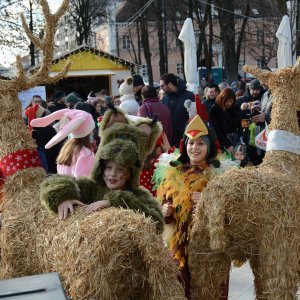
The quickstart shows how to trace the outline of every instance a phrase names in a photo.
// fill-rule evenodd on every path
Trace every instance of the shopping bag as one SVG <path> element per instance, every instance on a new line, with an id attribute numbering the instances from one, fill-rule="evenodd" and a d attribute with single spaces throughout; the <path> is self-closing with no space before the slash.
<path id="1" fill-rule="evenodd" d="M 256 147 L 262 150 L 266 151 L 267 141 L 267 139 L 269 131 L 267 123 L 266 122 L 265 127 L 255 138 L 255 143 Z"/>

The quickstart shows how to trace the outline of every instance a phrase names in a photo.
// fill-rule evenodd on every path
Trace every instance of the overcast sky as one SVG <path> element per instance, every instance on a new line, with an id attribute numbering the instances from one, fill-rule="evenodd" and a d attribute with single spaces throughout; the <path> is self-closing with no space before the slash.
<path id="1" fill-rule="evenodd" d="M 2 65 L 5 67 L 9 67 L 9 65 L 15 61 L 15 57 L 17 54 L 24 55 L 28 54 L 29 50 L 26 52 L 18 51 L 18 49 L 14 49 L 9 47 L 3 47 L 3 45 L 0 49 L 0 65 Z M 61 5 L 62 0 L 48 0 L 48 1 L 51 11 L 55 11 L 58 7 L 60 3 Z M 24 4 L 28 5 L 28 0 L 24 0 Z"/>

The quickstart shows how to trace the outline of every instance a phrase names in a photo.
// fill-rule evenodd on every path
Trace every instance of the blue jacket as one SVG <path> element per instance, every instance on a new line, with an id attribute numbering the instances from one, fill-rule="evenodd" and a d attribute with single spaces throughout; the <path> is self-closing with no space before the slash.
<path id="1" fill-rule="evenodd" d="M 166 93 L 162 101 L 163 105 L 164 104 L 170 109 L 171 113 L 172 124 L 173 130 L 173 134 L 171 142 L 171 146 L 179 147 L 180 141 L 183 137 L 184 131 L 189 118 L 189 115 L 184 105 L 185 100 L 189 99 L 194 102 L 194 94 L 191 92 L 186 90 L 186 85 L 182 79 L 178 79 L 177 91 L 174 93 Z"/>

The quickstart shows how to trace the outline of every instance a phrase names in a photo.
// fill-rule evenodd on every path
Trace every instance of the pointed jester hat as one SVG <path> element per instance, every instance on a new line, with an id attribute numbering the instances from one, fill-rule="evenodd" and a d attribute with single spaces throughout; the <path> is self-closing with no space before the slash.
<path id="1" fill-rule="evenodd" d="M 90 178 L 96 182 L 104 184 L 103 177 L 104 165 L 105 161 L 112 160 L 130 170 L 130 188 L 137 188 L 139 185 L 139 177 L 144 161 L 153 148 L 157 139 L 161 133 L 162 128 L 160 124 L 148 118 L 139 119 L 138 121 L 134 122 L 129 119 L 122 111 L 116 108 L 113 108 L 105 113 L 104 117 L 101 122 L 100 134 L 101 142 L 97 152 L 95 161 Z"/>
<path id="2" fill-rule="evenodd" d="M 181 155 L 177 160 L 183 163 L 189 162 L 189 158 L 187 152 L 187 144 L 189 139 L 194 140 L 200 138 L 202 138 L 206 144 L 208 149 L 207 160 L 209 160 L 215 158 L 217 154 L 216 140 L 216 136 L 214 132 L 203 122 L 199 115 L 196 115 L 191 121 L 188 125 L 185 130 L 184 136 L 180 148 Z"/>

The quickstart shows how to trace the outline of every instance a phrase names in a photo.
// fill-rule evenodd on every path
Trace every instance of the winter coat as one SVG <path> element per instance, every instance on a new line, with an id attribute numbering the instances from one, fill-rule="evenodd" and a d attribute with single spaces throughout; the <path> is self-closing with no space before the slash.
<path id="1" fill-rule="evenodd" d="M 186 86 L 183 80 L 179 78 L 177 87 L 177 91 L 173 93 L 166 93 L 162 101 L 162 103 L 170 109 L 171 113 L 173 132 L 173 134 L 171 142 L 171 146 L 179 147 L 180 141 L 183 137 L 184 131 L 189 118 L 189 115 L 184 105 L 185 100 L 189 99 L 194 102 L 194 94 L 191 92 L 186 90 Z"/>
<path id="2" fill-rule="evenodd" d="M 45 149 L 45 145 L 57 134 L 56 130 L 50 125 L 43 127 L 34 127 L 32 132 L 32 136 L 36 143 L 39 151 L 40 150 L 42 149 L 45 154 L 46 158 L 47 169 L 46 171 L 51 174 L 53 174 L 57 173 L 57 170 L 56 159 L 59 153 L 60 149 L 60 144 L 58 144 L 54 146 L 49 149 Z"/>
<path id="3" fill-rule="evenodd" d="M 136 117 L 139 107 L 139 105 L 135 99 L 134 95 L 124 95 L 120 98 L 121 102 L 121 103 L 119 107 L 126 113 L 130 115 L 135 115 Z"/>
<path id="4" fill-rule="evenodd" d="M 234 133 L 238 136 L 238 130 L 240 126 L 240 118 L 238 110 L 236 106 L 229 108 L 224 111 L 216 104 L 212 106 L 210 114 L 211 118 L 212 125 L 217 136 L 221 146 L 226 148 L 226 149 L 230 147 L 231 146 L 236 146 L 234 145 L 233 145 L 231 140 L 226 136 L 229 134 Z"/>
<path id="5" fill-rule="evenodd" d="M 150 99 L 151 98 L 147 99 L 144 99 L 142 106 L 139 108 L 138 113 L 137 115 L 143 117 L 148 117 L 152 119 L 156 116 L 158 121 L 162 123 L 164 133 L 165 133 L 169 141 L 171 143 L 173 130 L 172 129 L 172 124 L 171 113 L 168 107 L 167 107 L 161 103 L 160 102 L 158 98 L 154 98 Z"/>
<path id="6" fill-rule="evenodd" d="M 257 100 L 261 100 L 261 96 L 260 94 L 257 98 L 253 98 L 250 93 L 251 92 L 247 91 L 246 94 L 237 101 L 237 107 L 239 111 L 240 117 L 242 119 L 249 119 L 251 115 L 251 113 L 250 109 L 244 110 L 239 109 L 241 108 L 242 103 L 247 103 L 252 102 Z"/>
<path id="7" fill-rule="evenodd" d="M 83 147 L 80 151 L 76 161 L 72 162 L 73 163 L 69 166 L 65 165 L 57 165 L 57 173 L 61 175 L 67 175 L 77 177 L 75 178 L 82 176 L 89 176 L 94 163 L 95 157 L 94 153 L 89 149 L 87 147 Z"/>

